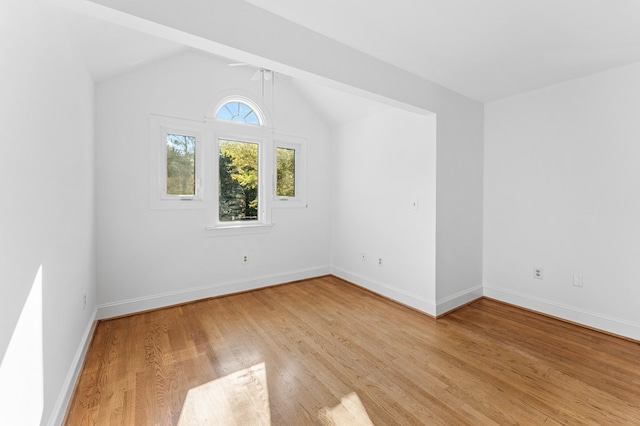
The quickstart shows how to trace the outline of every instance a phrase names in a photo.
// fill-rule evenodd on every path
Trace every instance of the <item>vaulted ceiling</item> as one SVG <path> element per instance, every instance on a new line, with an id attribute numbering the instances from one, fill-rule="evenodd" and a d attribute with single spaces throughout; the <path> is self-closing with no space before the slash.
<path id="1" fill-rule="evenodd" d="M 302 2 L 298 0 L 244 0 L 246 2 L 411 73 L 481 102 L 487 102 L 640 61 L 640 0 L 399 0 L 388 2 L 365 0 L 324 0 L 320 2 Z M 82 51 L 97 82 L 152 61 L 184 51 L 187 47 L 180 44 L 87 16 L 60 9 L 56 11 L 68 25 L 71 34 Z M 299 89 L 328 114 L 335 113 L 339 93 L 320 90 L 300 81 Z"/>
<path id="2" fill-rule="evenodd" d="M 245 0 L 250 3 L 342 43 L 476 100 L 486 102 L 640 61 L 640 2 L 636 0 L 397 0 L 392 2 L 364 0 L 325 0 L 318 2 L 304 2 L 297 0 Z"/>

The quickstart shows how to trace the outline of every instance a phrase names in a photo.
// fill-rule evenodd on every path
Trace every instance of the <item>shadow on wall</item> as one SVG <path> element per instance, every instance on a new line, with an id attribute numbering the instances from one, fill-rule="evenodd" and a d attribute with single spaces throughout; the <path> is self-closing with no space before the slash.
<path id="1" fill-rule="evenodd" d="M 0 413 L 2 413 L 2 423 L 9 425 L 40 425 L 43 412 L 44 400 L 43 334 L 42 311 L 42 265 L 40 265 L 4 356 L 0 364 Z"/>

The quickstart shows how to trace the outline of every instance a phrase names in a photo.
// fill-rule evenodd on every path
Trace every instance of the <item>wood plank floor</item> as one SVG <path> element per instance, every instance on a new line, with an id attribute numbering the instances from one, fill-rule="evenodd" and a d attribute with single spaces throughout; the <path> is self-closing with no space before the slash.
<path id="1" fill-rule="evenodd" d="M 483 298 L 436 321 L 331 276 L 99 322 L 67 415 L 67 425 L 197 425 L 201 424 L 260 425 L 364 424 L 387 425 L 436 424 L 448 425 L 561 424 L 640 424 L 640 345 Z"/>

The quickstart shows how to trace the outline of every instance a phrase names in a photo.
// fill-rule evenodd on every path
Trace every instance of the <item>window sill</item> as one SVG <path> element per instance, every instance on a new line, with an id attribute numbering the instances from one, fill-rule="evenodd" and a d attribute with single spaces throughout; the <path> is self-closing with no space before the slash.
<path id="1" fill-rule="evenodd" d="M 273 223 L 268 224 L 262 223 L 254 223 L 252 224 L 239 224 L 227 225 L 209 226 L 205 228 L 206 234 L 209 237 L 233 236 L 269 233 L 274 225 Z"/>
<path id="2" fill-rule="evenodd" d="M 272 208 L 308 208 L 306 200 L 301 198 L 296 198 L 278 197 L 273 200 L 272 204 Z"/>
<path id="3" fill-rule="evenodd" d="M 199 197 L 190 197 L 180 198 L 174 197 L 176 198 L 155 198 L 151 200 L 151 209 L 155 210 L 184 209 L 199 209 L 205 207 L 203 198 Z"/>

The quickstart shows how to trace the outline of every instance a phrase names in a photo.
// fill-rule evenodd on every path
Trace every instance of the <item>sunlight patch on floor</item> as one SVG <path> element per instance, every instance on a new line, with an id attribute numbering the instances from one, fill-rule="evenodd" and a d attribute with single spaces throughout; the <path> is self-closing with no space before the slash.
<path id="1" fill-rule="evenodd" d="M 340 403 L 332 408 L 325 407 L 318 412 L 318 420 L 322 425 L 331 426 L 373 426 L 364 406 L 354 391 L 341 399 Z"/>
<path id="2" fill-rule="evenodd" d="M 178 423 L 179 426 L 211 424 L 220 425 L 271 425 L 271 420 L 265 363 L 263 362 L 218 379 L 209 382 L 189 390 L 185 399 Z"/>

